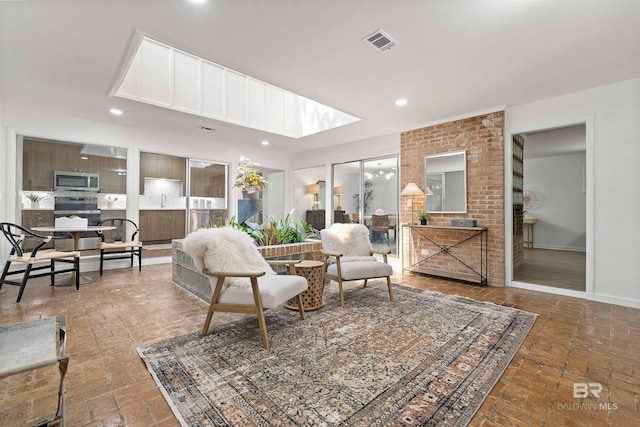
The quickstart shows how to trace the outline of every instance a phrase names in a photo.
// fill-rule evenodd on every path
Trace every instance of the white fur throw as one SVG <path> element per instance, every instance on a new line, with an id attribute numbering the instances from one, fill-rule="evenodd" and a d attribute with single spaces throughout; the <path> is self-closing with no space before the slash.
<path id="1" fill-rule="evenodd" d="M 223 227 L 198 230 L 188 235 L 184 241 L 184 251 L 193 258 L 195 266 L 201 270 L 205 268 L 212 272 L 264 272 L 268 275 L 276 274 L 258 251 L 252 238 L 244 232 L 232 227 Z M 223 290 L 228 286 L 250 287 L 250 278 L 226 278 Z M 212 290 L 216 288 L 217 277 L 209 277 Z"/>
<path id="2" fill-rule="evenodd" d="M 369 238 L 369 231 L 367 227 L 361 224 L 351 224 L 335 223 L 328 228 L 321 230 L 321 235 L 323 250 L 326 252 L 342 254 L 349 258 L 353 257 L 356 261 L 360 257 L 370 257 L 372 248 Z"/>

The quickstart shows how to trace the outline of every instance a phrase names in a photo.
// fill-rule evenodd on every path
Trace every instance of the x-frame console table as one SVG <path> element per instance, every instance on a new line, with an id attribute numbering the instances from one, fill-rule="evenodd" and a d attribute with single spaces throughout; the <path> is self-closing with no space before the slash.
<path id="1" fill-rule="evenodd" d="M 403 229 L 403 270 L 425 274 L 443 277 L 485 285 L 488 283 L 488 231 L 486 227 L 466 227 L 448 226 L 416 225 L 404 224 Z M 433 253 L 422 254 L 420 247 L 415 242 L 422 239 L 431 244 L 435 249 Z M 456 269 L 443 269 L 441 260 L 444 256 L 450 261 L 455 261 Z M 462 244 L 476 241 L 470 250 L 462 250 Z M 443 242 L 437 239 L 449 236 L 458 236 Z M 472 252 L 474 256 L 472 261 L 470 256 Z M 463 259 L 462 255 L 468 257 Z"/>

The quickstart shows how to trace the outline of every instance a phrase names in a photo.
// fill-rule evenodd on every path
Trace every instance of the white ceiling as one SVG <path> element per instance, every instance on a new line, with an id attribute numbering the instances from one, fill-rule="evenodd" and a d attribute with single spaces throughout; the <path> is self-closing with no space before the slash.
<path id="1" fill-rule="evenodd" d="M 434 121 L 505 105 L 514 105 L 640 76 L 640 0 L 467 0 L 451 1 L 409 0 L 277 0 L 211 0 L 201 5 L 182 0 L 26 0 L 22 1 L 0 1 L 0 101 L 82 117 L 185 135 L 203 140 L 254 146 L 268 138 L 273 149 L 284 152 L 298 152 L 418 128 Z M 212 61 L 362 118 L 360 122 L 300 139 L 289 138 L 108 96 L 117 78 L 136 30 Z M 379 28 L 385 30 L 400 44 L 381 54 L 360 40 Z M 107 110 L 117 106 L 126 112 L 122 117 L 110 116 Z M 393 102 L 400 97 L 409 99 L 406 107 L 396 107 Z M 215 128 L 214 132 L 203 131 L 200 126 Z"/>

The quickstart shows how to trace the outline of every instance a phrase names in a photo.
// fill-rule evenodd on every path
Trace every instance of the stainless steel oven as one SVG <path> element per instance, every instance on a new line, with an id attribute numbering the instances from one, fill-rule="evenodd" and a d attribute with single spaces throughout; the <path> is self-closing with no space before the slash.
<path id="1" fill-rule="evenodd" d="M 54 218 L 76 216 L 87 218 L 89 226 L 95 225 L 101 221 L 101 212 L 98 208 L 97 193 L 85 192 L 68 191 L 55 193 L 54 204 Z M 82 250 L 99 249 L 100 243 L 100 239 L 95 232 L 91 232 L 82 234 L 79 242 L 78 250 Z M 59 233 L 59 236 L 70 238 L 56 240 L 55 245 L 55 250 L 73 250 L 73 240 L 67 233 Z"/>

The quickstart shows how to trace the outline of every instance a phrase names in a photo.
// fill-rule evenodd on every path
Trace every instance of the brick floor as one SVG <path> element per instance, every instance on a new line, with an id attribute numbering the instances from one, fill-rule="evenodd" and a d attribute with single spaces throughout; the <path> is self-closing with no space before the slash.
<path id="1" fill-rule="evenodd" d="M 482 287 L 410 274 L 396 274 L 392 282 L 511 306 L 540 314 L 539 318 L 521 348 L 472 421 L 472 426 L 553 426 L 557 425 L 604 426 L 640 426 L 640 310 L 549 294 L 510 288 Z M 100 280 L 81 286 L 80 292 L 71 287 L 49 287 L 45 279 L 34 280 L 28 284 L 21 303 L 16 304 L 17 288 L 4 285 L 0 291 L 0 325 L 62 314 L 67 315 L 70 364 L 66 382 L 67 396 L 67 426 L 175 426 L 179 425 L 136 351 L 136 347 L 171 337 L 199 331 L 204 321 L 207 305 L 171 283 L 171 264 L 144 266 L 141 274 L 135 269 L 109 270 Z M 31 425 L 55 412 L 57 369 L 42 368 L 37 370 L 0 379 L 0 426 Z M 573 383 L 601 383 L 600 398 L 573 399 Z M 240 318 L 244 315 L 223 313 L 214 315 L 213 324 L 220 324 Z M 336 285 L 326 286 L 326 292 L 335 291 Z"/>

